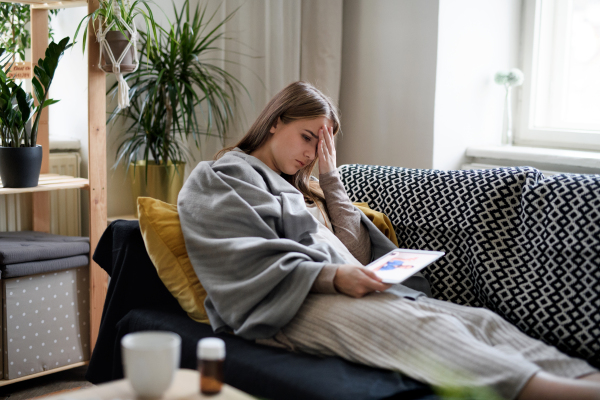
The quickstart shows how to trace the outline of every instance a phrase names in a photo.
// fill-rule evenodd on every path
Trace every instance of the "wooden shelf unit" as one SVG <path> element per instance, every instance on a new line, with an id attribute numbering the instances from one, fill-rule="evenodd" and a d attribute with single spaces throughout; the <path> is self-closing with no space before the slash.
<path id="1" fill-rule="evenodd" d="M 63 189 L 73 189 L 77 188 L 87 190 L 89 190 L 89 183 L 88 179 L 54 174 L 42 174 L 40 177 L 38 186 L 29 188 L 4 188 L 0 179 L 0 195 L 20 193 L 27 193 L 49 191 Z"/>
<path id="2" fill-rule="evenodd" d="M 50 232 L 50 216 L 49 191 L 58 189 L 77 188 L 89 190 L 90 274 L 90 352 L 94 348 L 97 338 L 108 285 L 108 275 L 91 259 L 97 244 L 107 225 L 107 204 L 106 139 L 106 82 L 105 73 L 98 68 L 99 56 L 99 44 L 96 40 L 94 29 L 90 25 L 87 39 L 88 65 L 88 179 L 68 177 L 49 174 L 49 149 L 48 108 L 44 109 L 40 118 L 37 143 L 43 146 L 43 156 L 40 183 L 36 188 L 16 189 L 0 188 L 0 194 L 32 192 L 32 200 L 33 227 L 34 231 Z M 0 0 L 4 2 L 31 4 L 31 60 L 43 58 L 48 45 L 48 9 L 82 6 L 87 6 L 87 15 L 99 8 L 99 0 L 8 0 Z M 88 362 L 78 362 L 67 366 L 25 376 L 21 378 L 9 380 L 0 380 L 1 386 L 84 365 Z"/>

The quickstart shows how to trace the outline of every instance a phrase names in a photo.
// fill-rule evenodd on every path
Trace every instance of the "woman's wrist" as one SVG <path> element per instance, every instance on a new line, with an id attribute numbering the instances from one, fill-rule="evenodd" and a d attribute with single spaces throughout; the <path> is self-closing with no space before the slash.
<path id="1" fill-rule="evenodd" d="M 330 179 L 334 177 L 339 177 L 339 174 L 337 169 L 332 169 L 334 170 L 325 173 L 319 174 L 319 181 L 321 181 L 323 179 L 328 180 L 326 179 Z"/>
<path id="2" fill-rule="evenodd" d="M 338 293 L 334 285 L 334 280 L 339 264 L 327 264 L 323 266 L 321 271 L 313 283 L 311 288 L 311 292 L 318 293 L 333 294 Z"/>
<path id="3" fill-rule="evenodd" d="M 319 176 L 319 184 L 321 188 L 325 193 L 334 190 L 338 190 L 343 187 L 339 174 L 337 170 L 334 170 L 327 173 L 321 174 Z"/>

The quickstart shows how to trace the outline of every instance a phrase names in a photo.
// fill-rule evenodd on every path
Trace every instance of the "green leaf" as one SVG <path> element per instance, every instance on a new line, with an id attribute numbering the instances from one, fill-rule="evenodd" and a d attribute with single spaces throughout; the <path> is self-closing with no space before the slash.
<path id="1" fill-rule="evenodd" d="M 30 105 L 27 98 L 26 94 L 24 90 L 20 88 L 18 88 L 16 95 L 17 100 L 19 109 L 22 116 L 22 119 L 23 123 L 29 120 L 30 114 Z"/>
<path id="2" fill-rule="evenodd" d="M 60 41 L 58 45 L 61 50 L 61 53 L 72 46 L 72 44 L 69 44 L 69 42 L 70 38 L 67 36 Z"/>
<path id="3" fill-rule="evenodd" d="M 54 76 L 54 72 L 56 68 L 55 60 L 51 57 L 46 57 L 43 62 L 43 68 L 48 78 L 47 84 L 46 82 L 42 82 L 46 88 L 50 85 L 50 83 Z"/>
<path id="4" fill-rule="evenodd" d="M 34 89 L 35 98 L 40 102 L 44 97 L 44 91 L 43 87 L 40 83 L 37 78 L 34 77 L 32 80 L 32 85 Z"/>
<path id="5" fill-rule="evenodd" d="M 59 102 L 60 100 L 47 99 L 44 101 L 43 108 L 48 107 L 48 106 Z"/>
<path id="6" fill-rule="evenodd" d="M 87 15 L 79 22 L 74 35 L 74 41 L 77 39 L 79 31 L 83 23 L 84 24 L 85 23 L 84 29 L 84 33 L 82 47 L 82 52 L 85 52 L 86 39 L 88 26 L 89 21 L 93 14 L 94 13 L 91 13 Z"/>
<path id="7" fill-rule="evenodd" d="M 46 73 L 45 70 L 37 66 L 34 66 L 34 75 L 38 78 L 40 83 L 42 84 L 43 88 L 48 88 L 50 84 L 50 79 Z M 43 62 L 40 58 L 40 62 L 43 66 Z M 40 100 L 39 97 L 38 100 Z"/>

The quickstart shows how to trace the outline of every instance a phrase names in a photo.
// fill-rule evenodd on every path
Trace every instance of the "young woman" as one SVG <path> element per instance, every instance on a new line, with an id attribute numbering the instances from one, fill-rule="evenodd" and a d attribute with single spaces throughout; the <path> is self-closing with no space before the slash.
<path id="1" fill-rule="evenodd" d="M 339 119 L 330 101 L 314 87 L 304 82 L 295 82 L 286 87 L 269 102 L 248 132 L 236 146 L 222 150 L 213 161 L 199 163 L 182 189 L 178 202 L 178 210 L 190 260 L 208 294 L 205 305 L 212 327 L 217 331 L 228 329 L 245 338 L 308 353 L 339 356 L 355 362 L 398 371 L 432 385 L 457 385 L 489 387 L 505 398 L 540 399 L 600 399 L 600 373 L 584 361 L 566 356 L 555 349 L 529 337 L 489 310 L 461 306 L 429 298 L 429 286 L 421 275 L 411 278 L 402 285 L 388 285 L 363 266 L 395 247 L 350 201 L 337 174 L 334 137 L 339 130 Z M 309 177 L 318 159 L 319 183 Z"/>

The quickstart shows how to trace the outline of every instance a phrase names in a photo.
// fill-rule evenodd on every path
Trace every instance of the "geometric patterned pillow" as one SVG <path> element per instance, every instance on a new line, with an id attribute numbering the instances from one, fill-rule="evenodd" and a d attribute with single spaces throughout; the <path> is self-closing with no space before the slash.
<path id="1" fill-rule="evenodd" d="M 527 167 L 447 171 L 351 164 L 339 167 L 340 175 L 352 202 L 367 202 L 371 208 L 386 214 L 394 226 L 400 247 L 444 251 L 446 255 L 423 271 L 431 284 L 433 297 L 459 304 L 488 308 L 496 312 L 528 334 L 557 347 L 567 353 L 586 359 L 595 366 L 600 366 L 600 175 L 584 175 L 566 174 L 546 178 L 536 169 Z"/>

